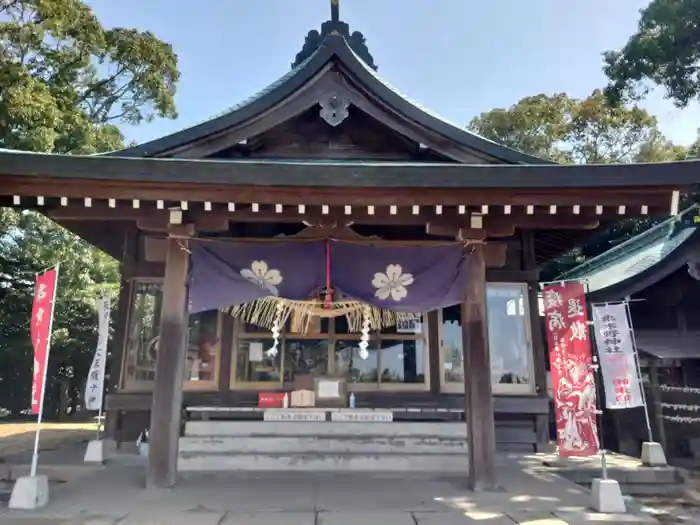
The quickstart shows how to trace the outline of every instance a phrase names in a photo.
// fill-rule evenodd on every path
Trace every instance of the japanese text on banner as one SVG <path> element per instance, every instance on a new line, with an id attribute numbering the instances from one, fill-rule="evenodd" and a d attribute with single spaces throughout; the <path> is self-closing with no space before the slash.
<path id="1" fill-rule="evenodd" d="M 547 338 L 549 348 L 551 372 L 559 452 L 560 457 L 564 458 L 574 456 L 592 456 L 598 453 L 599 448 L 596 417 L 596 395 L 590 342 L 588 336 L 588 319 L 583 285 L 576 282 L 569 282 L 564 284 L 544 287 L 543 292 Z"/>
<path id="2" fill-rule="evenodd" d="M 30 328 L 30 332 L 34 353 L 32 387 L 32 414 L 39 414 L 42 398 L 44 394 L 46 368 L 48 363 L 50 335 L 54 304 L 57 270 L 51 269 L 37 275 Z"/>
<path id="3" fill-rule="evenodd" d="M 104 298 L 99 301 L 98 308 L 98 339 L 96 351 L 88 375 L 85 392 L 85 408 L 88 410 L 101 410 L 102 404 L 106 364 L 107 352 L 107 346 L 109 337 L 110 303 L 109 298 Z"/>
<path id="4" fill-rule="evenodd" d="M 631 336 L 631 328 L 629 324 L 625 303 L 624 304 L 598 305 L 593 307 L 593 314 L 596 342 L 603 378 L 606 403 L 606 407 L 610 409 L 620 409 L 638 407 L 644 405 L 639 378 L 637 371 L 635 351 Z"/>

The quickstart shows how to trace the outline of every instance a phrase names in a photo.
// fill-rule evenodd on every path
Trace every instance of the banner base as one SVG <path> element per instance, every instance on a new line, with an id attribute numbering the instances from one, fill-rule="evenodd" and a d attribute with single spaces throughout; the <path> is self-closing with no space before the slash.
<path id="1" fill-rule="evenodd" d="M 8 506 L 10 509 L 27 510 L 37 509 L 46 506 L 49 500 L 49 490 L 48 477 L 44 475 L 26 476 L 18 478 L 15 483 Z"/>
<path id="2" fill-rule="evenodd" d="M 667 460 L 663 448 L 660 443 L 652 442 L 645 442 L 642 446 L 641 461 L 644 466 L 655 467 L 667 466 Z"/>
<path id="3" fill-rule="evenodd" d="M 597 512 L 610 514 L 626 512 L 626 507 L 619 484 L 616 480 L 608 479 L 600 479 L 598 478 L 593 480 L 591 488 L 592 508 Z"/>
<path id="4" fill-rule="evenodd" d="M 105 449 L 103 440 L 92 440 L 88 442 L 84 458 L 84 462 L 91 463 L 104 463 Z"/>

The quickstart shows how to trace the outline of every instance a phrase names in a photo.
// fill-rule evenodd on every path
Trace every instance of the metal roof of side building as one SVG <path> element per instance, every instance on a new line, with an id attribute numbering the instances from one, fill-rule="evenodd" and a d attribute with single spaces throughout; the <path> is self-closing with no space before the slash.
<path id="1" fill-rule="evenodd" d="M 663 222 L 611 249 L 558 276 L 555 280 L 587 280 L 591 301 L 611 301 L 624 299 L 654 284 L 684 266 L 694 257 L 700 247 L 700 207 L 696 204 Z"/>

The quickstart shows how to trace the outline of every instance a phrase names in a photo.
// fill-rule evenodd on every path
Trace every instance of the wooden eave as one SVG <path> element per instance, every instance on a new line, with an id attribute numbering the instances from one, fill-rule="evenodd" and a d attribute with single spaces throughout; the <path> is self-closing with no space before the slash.
<path id="1" fill-rule="evenodd" d="M 437 116 L 409 100 L 391 87 L 356 56 L 341 35 L 328 35 L 318 50 L 304 62 L 257 95 L 235 107 L 224 115 L 195 126 L 147 143 L 107 154 L 113 156 L 144 157 L 157 157 L 178 156 L 178 152 L 192 145 L 234 130 L 240 130 L 270 112 L 279 111 L 321 73 L 331 67 L 340 69 L 352 78 L 365 94 L 388 110 L 395 113 L 411 124 L 420 126 L 440 138 L 437 142 L 445 141 L 480 154 L 494 162 L 518 164 L 545 164 L 550 162 L 511 149 L 478 136 Z"/>
<path id="2" fill-rule="evenodd" d="M 4 188 L 9 179 L 31 181 L 43 178 L 66 181 L 71 180 L 136 183 L 157 184 L 162 187 L 179 184 L 196 184 L 204 190 L 212 185 L 301 187 L 333 189 L 364 188 L 403 190 L 419 189 L 423 191 L 430 189 L 448 191 L 462 189 L 546 190 L 549 195 L 587 189 L 609 189 L 623 192 L 618 201 L 624 205 L 625 194 L 647 190 L 663 192 L 690 188 L 697 184 L 700 161 L 695 160 L 663 163 L 586 165 L 474 165 L 439 163 L 290 161 L 252 160 L 165 159 L 45 154 L 4 150 L 0 154 L 0 175 Z"/>
<path id="3" fill-rule="evenodd" d="M 181 208 L 200 231 L 218 231 L 229 222 L 264 222 L 321 223 L 422 226 L 439 236 L 476 235 L 491 238 L 511 237 L 517 229 L 533 229 L 547 259 L 571 247 L 573 229 L 593 231 L 600 225 L 627 217 L 670 214 L 678 201 L 678 194 L 693 185 L 699 162 L 691 161 L 661 164 L 620 165 L 483 165 L 368 162 L 297 162 L 234 160 L 200 160 L 95 156 L 76 156 L 0 151 L 0 205 L 38 210 L 65 225 L 78 221 L 129 222 L 153 221 L 167 224 L 169 208 Z M 551 234 L 564 235 L 551 241 Z"/>

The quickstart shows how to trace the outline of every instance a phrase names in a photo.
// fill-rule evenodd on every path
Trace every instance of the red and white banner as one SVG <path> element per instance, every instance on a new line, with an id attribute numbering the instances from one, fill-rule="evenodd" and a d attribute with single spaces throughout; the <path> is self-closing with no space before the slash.
<path id="1" fill-rule="evenodd" d="M 632 338 L 632 332 L 627 313 L 628 304 L 622 303 L 612 304 L 594 305 L 592 310 L 594 319 L 595 337 L 603 380 L 607 409 L 623 409 L 644 406 L 644 400 L 636 361 L 637 357 Z"/>
<path id="2" fill-rule="evenodd" d="M 37 275 L 32 312 L 31 327 L 30 331 L 34 352 L 34 358 L 32 388 L 32 414 L 39 414 L 45 386 L 45 377 L 48 360 L 50 339 L 56 289 L 57 269 L 53 268 Z"/>
<path id="3" fill-rule="evenodd" d="M 568 282 L 558 285 L 546 286 L 543 290 L 546 329 L 548 341 L 559 454 L 563 458 L 578 456 L 583 457 L 597 455 L 599 448 L 597 428 L 595 377 L 593 369 L 591 346 L 589 338 L 588 322 L 584 286 L 577 282 Z"/>

